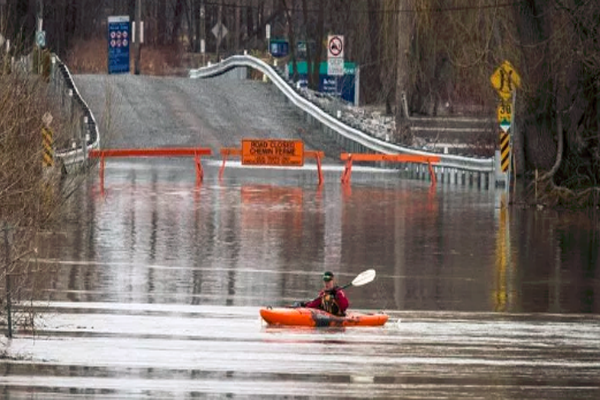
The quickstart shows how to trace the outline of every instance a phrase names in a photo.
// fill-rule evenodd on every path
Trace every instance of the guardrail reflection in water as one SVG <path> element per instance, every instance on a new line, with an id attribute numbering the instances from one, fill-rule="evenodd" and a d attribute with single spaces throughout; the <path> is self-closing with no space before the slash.
<path id="1" fill-rule="evenodd" d="M 496 174 L 495 158 L 479 158 L 454 155 L 433 153 L 390 143 L 365 133 L 346 124 L 337 115 L 333 115 L 322 109 L 303 96 L 302 90 L 295 87 L 291 81 L 287 80 L 274 68 L 260 59 L 246 55 L 234 55 L 218 63 L 190 71 L 188 76 L 193 79 L 216 77 L 238 67 L 248 67 L 258 70 L 267 76 L 271 81 L 286 97 L 290 102 L 296 106 L 305 114 L 307 122 L 319 124 L 323 131 L 330 135 L 348 151 L 355 153 L 366 153 L 373 152 L 385 154 L 400 154 L 430 157 L 439 157 L 440 161 L 432 167 L 438 181 L 451 184 L 474 185 L 487 189 L 492 188 L 503 178 Z M 419 164 L 408 164 L 406 168 L 412 178 L 425 179 L 429 176 L 429 169 L 427 165 Z"/>

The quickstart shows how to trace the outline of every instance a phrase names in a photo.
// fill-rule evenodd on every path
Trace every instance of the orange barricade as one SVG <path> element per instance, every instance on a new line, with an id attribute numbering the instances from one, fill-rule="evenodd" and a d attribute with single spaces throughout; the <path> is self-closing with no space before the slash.
<path id="1" fill-rule="evenodd" d="M 94 149 L 89 152 L 89 158 L 100 158 L 100 181 L 101 187 L 104 187 L 104 178 L 105 158 L 114 157 L 119 157 L 123 158 L 128 157 L 189 157 L 193 156 L 195 160 L 196 178 L 197 183 L 200 183 L 203 179 L 204 174 L 200 160 L 200 156 L 213 154 L 211 148 L 149 148 L 147 149 L 112 149 L 98 150 Z"/>
<path id="2" fill-rule="evenodd" d="M 222 156 L 222 164 L 219 171 L 219 179 L 222 179 L 227 159 L 231 156 L 242 156 L 242 149 L 238 148 L 221 148 L 220 152 Z M 304 151 L 303 154 L 304 159 L 311 158 L 316 159 L 317 164 L 318 176 L 318 184 L 321 185 L 324 180 L 321 167 L 321 160 L 324 156 L 324 152 L 320 151 Z"/>
<path id="3" fill-rule="evenodd" d="M 346 161 L 345 168 L 341 178 L 342 183 L 346 184 L 350 182 L 351 172 L 353 161 L 383 161 L 394 162 L 417 163 L 427 163 L 431 179 L 432 185 L 436 185 L 436 178 L 431 164 L 440 162 L 440 156 L 428 156 L 399 154 L 377 154 L 355 153 L 342 153 L 340 157 L 342 161 Z"/>

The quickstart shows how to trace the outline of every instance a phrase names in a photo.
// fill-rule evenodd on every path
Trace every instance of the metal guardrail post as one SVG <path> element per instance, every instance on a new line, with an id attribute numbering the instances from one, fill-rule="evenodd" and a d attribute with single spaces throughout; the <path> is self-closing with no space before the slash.
<path id="1" fill-rule="evenodd" d="M 88 158 L 87 149 L 87 142 L 86 138 L 87 134 L 87 128 L 86 130 L 88 119 L 85 115 L 81 120 L 82 122 L 80 130 L 80 142 L 82 151 L 83 153 L 84 167 L 84 169 L 87 164 L 87 156 Z"/>
<path id="2" fill-rule="evenodd" d="M 495 187 L 499 186 L 500 184 L 504 186 L 505 185 L 507 185 L 507 178 L 506 174 L 502 172 L 501 167 L 501 155 L 500 150 L 496 150 L 495 152 L 494 161 L 494 169 Z"/>

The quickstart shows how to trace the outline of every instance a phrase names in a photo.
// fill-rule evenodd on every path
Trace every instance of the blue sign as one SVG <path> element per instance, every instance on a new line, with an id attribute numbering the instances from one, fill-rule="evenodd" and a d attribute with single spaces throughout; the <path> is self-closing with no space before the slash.
<path id="1" fill-rule="evenodd" d="M 288 55 L 289 51 L 289 43 L 287 40 L 275 39 L 270 41 L 270 52 L 273 57 L 284 57 Z"/>
<path id="2" fill-rule="evenodd" d="M 129 16 L 112 16 L 108 18 L 108 74 L 121 73 L 130 73 L 130 44 L 131 40 Z"/>
<path id="3" fill-rule="evenodd" d="M 319 83 L 319 92 L 331 94 L 341 98 L 346 101 L 353 103 L 355 94 L 355 81 L 356 67 L 354 63 L 350 62 L 344 62 L 344 76 L 331 76 L 327 74 L 327 62 L 322 62 L 320 66 Z M 307 66 L 307 62 L 297 62 L 298 74 L 298 82 L 300 83 L 300 87 L 305 87 L 308 85 Z M 288 67 L 289 75 L 292 76 L 292 64 L 289 62 Z"/>

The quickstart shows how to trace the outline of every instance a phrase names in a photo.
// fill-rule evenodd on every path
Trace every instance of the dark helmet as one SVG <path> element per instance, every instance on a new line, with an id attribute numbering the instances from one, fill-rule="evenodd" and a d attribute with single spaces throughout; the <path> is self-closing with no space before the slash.
<path id="1" fill-rule="evenodd" d="M 327 271 L 323 273 L 323 281 L 327 282 L 331 281 L 334 277 L 334 275 L 331 271 Z"/>

